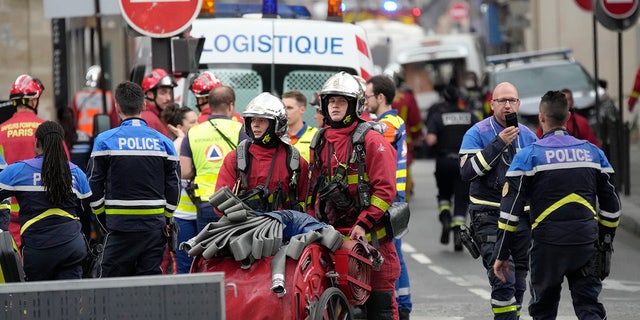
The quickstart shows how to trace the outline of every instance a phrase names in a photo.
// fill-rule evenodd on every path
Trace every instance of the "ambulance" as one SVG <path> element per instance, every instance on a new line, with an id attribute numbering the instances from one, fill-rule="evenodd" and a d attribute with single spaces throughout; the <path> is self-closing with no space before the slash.
<path id="1" fill-rule="evenodd" d="M 311 102 L 314 94 L 319 91 L 326 80 L 335 73 L 343 71 L 368 79 L 373 73 L 373 63 L 365 31 L 359 26 L 330 19 L 340 20 L 329 15 L 328 20 L 313 20 L 308 17 L 299 18 L 285 17 L 273 13 L 245 14 L 240 17 L 220 17 L 222 13 L 216 12 L 216 17 L 212 18 L 199 17 L 193 22 L 190 37 L 205 39 L 199 62 L 200 71 L 209 70 L 216 74 L 223 84 L 234 88 L 236 95 L 236 111 L 241 113 L 250 100 L 262 92 L 270 92 L 278 96 L 290 90 L 300 90 Z M 195 105 L 195 97 L 188 90 L 189 78 L 183 88 L 184 104 L 190 106 Z M 308 107 L 303 120 L 313 125 L 314 108 Z M 279 12 L 283 5 L 277 5 Z"/>

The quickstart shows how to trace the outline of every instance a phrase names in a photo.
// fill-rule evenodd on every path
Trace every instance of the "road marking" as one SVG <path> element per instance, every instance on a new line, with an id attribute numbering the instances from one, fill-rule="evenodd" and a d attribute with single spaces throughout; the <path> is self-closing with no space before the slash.
<path id="1" fill-rule="evenodd" d="M 491 298 L 491 292 L 484 289 L 478 288 L 469 288 L 468 291 L 477 295 L 486 300 L 490 300 Z"/>
<path id="2" fill-rule="evenodd" d="M 431 264 L 432 262 L 427 256 L 421 253 L 413 253 L 415 254 L 411 254 L 411 257 L 419 263 L 424 264 Z"/>
<path id="3" fill-rule="evenodd" d="M 403 242 L 401 248 L 402 252 L 411 253 L 415 253 L 416 251 L 416 249 L 414 247 L 407 243 Z"/>
<path id="4" fill-rule="evenodd" d="M 640 291 L 640 282 L 634 281 L 624 281 L 612 279 L 607 279 L 602 282 L 603 288 L 609 290 L 613 290 L 629 292 L 635 292 Z"/>
<path id="5" fill-rule="evenodd" d="M 447 277 L 448 280 L 459 286 L 465 287 L 469 287 L 474 285 L 469 281 L 466 279 L 462 277 L 452 276 Z"/>
<path id="6" fill-rule="evenodd" d="M 431 265 L 427 267 L 436 273 L 436 274 L 445 276 L 447 275 L 451 275 L 451 272 L 448 270 L 444 268 L 440 267 L 436 265 Z"/>

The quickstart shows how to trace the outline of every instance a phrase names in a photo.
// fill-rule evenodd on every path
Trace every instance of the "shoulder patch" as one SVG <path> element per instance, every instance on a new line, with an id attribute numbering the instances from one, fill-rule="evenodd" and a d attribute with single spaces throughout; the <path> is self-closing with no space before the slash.
<path id="1" fill-rule="evenodd" d="M 468 155 L 466 154 L 464 155 L 460 158 L 460 167 L 462 168 L 466 162 L 468 157 Z"/>
<path id="2" fill-rule="evenodd" d="M 505 183 L 502 190 L 502 197 L 505 197 L 507 194 L 509 189 L 509 185 L 508 182 L 505 182 Z"/>

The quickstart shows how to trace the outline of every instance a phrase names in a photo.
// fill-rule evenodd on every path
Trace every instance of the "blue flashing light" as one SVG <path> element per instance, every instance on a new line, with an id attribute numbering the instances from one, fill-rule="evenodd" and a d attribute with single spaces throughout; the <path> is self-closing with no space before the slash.
<path id="1" fill-rule="evenodd" d="M 385 2 L 384 0 L 383 6 L 382 4 L 384 10 L 388 12 L 394 12 L 398 10 L 398 4 L 396 1 L 390 0 L 386 0 Z"/>
<path id="2" fill-rule="evenodd" d="M 341 4 L 341 10 L 342 12 L 346 12 L 347 8 L 347 6 L 343 1 Z"/>
<path id="3" fill-rule="evenodd" d="M 277 16 L 278 12 L 277 7 L 277 0 L 263 0 L 262 13 L 266 16 Z"/>

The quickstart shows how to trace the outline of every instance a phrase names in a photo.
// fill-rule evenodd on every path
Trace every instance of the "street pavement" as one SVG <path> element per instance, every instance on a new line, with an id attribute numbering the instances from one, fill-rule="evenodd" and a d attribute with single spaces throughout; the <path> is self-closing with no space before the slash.
<path id="1" fill-rule="evenodd" d="M 630 172 L 629 195 L 624 195 L 624 190 L 619 190 L 622 207 L 619 227 L 624 229 L 640 237 L 640 143 L 633 143 L 630 147 Z"/>

